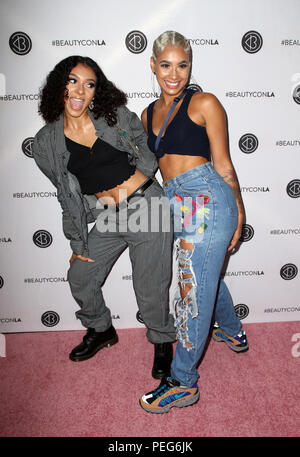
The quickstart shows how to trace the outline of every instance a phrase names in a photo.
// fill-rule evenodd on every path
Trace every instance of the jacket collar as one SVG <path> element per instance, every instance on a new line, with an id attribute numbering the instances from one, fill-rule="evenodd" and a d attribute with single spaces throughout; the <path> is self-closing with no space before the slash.
<path id="1" fill-rule="evenodd" d="M 100 117 L 97 119 L 95 119 L 91 111 L 89 109 L 88 112 L 89 116 L 95 128 L 97 136 L 110 144 L 116 145 L 117 127 L 109 127 L 104 117 Z M 54 124 L 54 148 L 57 154 L 62 154 L 67 152 L 67 150 L 64 133 L 64 117 L 63 112 L 59 118 Z"/>

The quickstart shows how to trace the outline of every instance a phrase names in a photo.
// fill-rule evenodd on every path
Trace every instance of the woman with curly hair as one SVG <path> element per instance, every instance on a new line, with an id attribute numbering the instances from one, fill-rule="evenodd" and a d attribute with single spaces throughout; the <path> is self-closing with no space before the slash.
<path id="1" fill-rule="evenodd" d="M 81 343 L 72 350 L 69 356 L 72 361 L 82 361 L 91 358 L 101 349 L 117 343 L 118 337 L 112 323 L 111 313 L 104 300 L 101 288 L 114 263 L 123 251 L 128 247 L 133 271 L 133 285 L 139 310 L 147 329 L 147 338 L 156 347 L 152 374 L 157 380 L 169 373 L 172 356 L 172 342 L 175 338 L 173 318 L 169 312 L 168 289 L 171 275 L 172 257 L 172 233 L 169 204 L 161 204 L 165 224 L 151 231 L 151 201 L 156 198 L 160 200 L 163 194 L 162 188 L 153 177 L 157 167 L 156 161 L 147 146 L 147 139 L 139 118 L 126 107 L 126 95 L 107 79 L 96 62 L 87 57 L 71 56 L 58 63 L 49 74 L 42 90 L 39 111 L 46 123 L 34 138 L 33 155 L 38 166 L 57 188 L 57 196 L 62 208 L 64 234 L 70 240 L 72 252 L 68 279 L 73 297 L 81 308 L 76 314 L 87 331 Z M 88 233 L 88 223 L 96 220 L 96 224 Z"/>

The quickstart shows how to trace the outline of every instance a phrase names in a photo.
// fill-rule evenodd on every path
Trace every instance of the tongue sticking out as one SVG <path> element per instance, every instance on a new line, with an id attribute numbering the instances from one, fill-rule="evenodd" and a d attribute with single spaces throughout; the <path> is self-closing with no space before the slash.
<path id="1" fill-rule="evenodd" d="M 76 110 L 80 110 L 81 109 L 83 105 L 83 101 L 79 101 L 71 98 L 69 98 L 72 109 Z"/>

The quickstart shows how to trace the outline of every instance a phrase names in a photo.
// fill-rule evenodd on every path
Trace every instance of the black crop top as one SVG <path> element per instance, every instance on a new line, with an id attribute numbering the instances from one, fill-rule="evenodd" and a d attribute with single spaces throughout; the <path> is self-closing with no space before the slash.
<path id="1" fill-rule="evenodd" d="M 187 92 L 178 111 L 173 119 L 167 127 L 164 134 L 161 138 L 157 152 L 155 152 L 155 143 L 157 136 L 153 133 L 152 124 L 154 101 L 149 105 L 147 111 L 148 142 L 147 143 L 150 150 L 155 154 L 158 159 L 167 154 L 173 154 L 195 156 L 202 156 L 209 160 L 210 160 L 210 154 L 209 141 L 205 127 L 198 125 L 190 119 L 187 112 L 189 103 L 192 96 L 195 92 L 191 90 L 187 90 Z"/>
<path id="2" fill-rule="evenodd" d="M 67 148 L 70 153 L 70 157 L 67 166 L 68 170 L 77 177 L 83 194 L 92 194 L 111 189 L 125 181 L 135 172 L 135 166 L 129 165 L 127 153 L 119 150 L 102 140 L 98 138 L 91 148 L 77 143 L 65 136 L 66 144 Z"/>

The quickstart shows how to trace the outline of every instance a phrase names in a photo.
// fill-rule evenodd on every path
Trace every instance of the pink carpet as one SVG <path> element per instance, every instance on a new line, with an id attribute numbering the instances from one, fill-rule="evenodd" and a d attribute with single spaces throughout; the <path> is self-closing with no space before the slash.
<path id="1" fill-rule="evenodd" d="M 81 339 L 84 333 L 80 331 L 13 334 L 6 334 L 6 357 L 0 357 L 1 378 L 0 383 L 0 437 L 209 437 L 299 437 L 299 384 L 300 349 L 291 337 L 300 332 L 300 322 L 245 324 L 251 350 L 242 354 L 235 354 L 223 344 L 211 340 L 204 359 L 199 369 L 200 401 L 194 406 L 180 409 L 174 408 L 167 414 L 157 415 L 144 412 L 138 404 L 140 395 L 154 388 L 159 383 L 151 378 L 153 355 L 153 346 L 146 341 L 144 329 L 119 330 L 119 344 L 103 350 L 87 362 L 75 363 L 68 360 L 68 353 Z"/>

